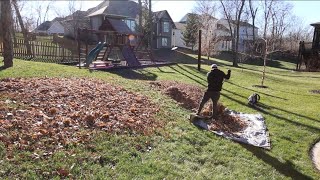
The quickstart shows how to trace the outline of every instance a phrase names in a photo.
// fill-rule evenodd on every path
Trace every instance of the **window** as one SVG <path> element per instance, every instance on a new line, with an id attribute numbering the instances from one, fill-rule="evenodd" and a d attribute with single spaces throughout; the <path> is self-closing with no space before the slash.
<path id="1" fill-rule="evenodd" d="M 163 22 L 163 32 L 169 32 L 169 22 Z"/>
<path id="2" fill-rule="evenodd" d="M 136 24 L 134 20 L 126 19 L 125 22 L 131 31 L 135 31 L 136 25 Z"/>
<path id="3" fill-rule="evenodd" d="M 168 38 L 162 38 L 162 46 L 168 46 Z"/>

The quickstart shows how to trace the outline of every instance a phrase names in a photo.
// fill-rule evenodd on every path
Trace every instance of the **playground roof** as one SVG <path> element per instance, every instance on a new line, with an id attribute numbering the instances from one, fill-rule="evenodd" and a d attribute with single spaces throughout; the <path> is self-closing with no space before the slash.
<path id="1" fill-rule="evenodd" d="M 107 18 L 110 23 L 116 32 L 117 31 L 118 33 L 127 34 L 131 34 L 133 33 L 129 28 L 125 22 L 119 19 L 117 19 Z"/>

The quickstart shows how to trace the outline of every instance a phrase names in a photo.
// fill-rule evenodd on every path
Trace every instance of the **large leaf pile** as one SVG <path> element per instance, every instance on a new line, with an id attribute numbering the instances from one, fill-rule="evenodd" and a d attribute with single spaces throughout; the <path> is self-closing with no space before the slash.
<path id="1" fill-rule="evenodd" d="M 49 78 L 15 79 L 1 79 L 0 84 L 0 139 L 5 145 L 9 151 L 15 149 L 32 151 L 38 149 L 51 152 L 57 149 L 66 147 L 68 145 L 80 143 L 85 143 L 91 140 L 94 132 L 99 131 L 106 131 L 112 133 L 147 134 L 152 133 L 154 129 L 161 127 L 161 123 L 153 119 L 154 114 L 158 111 L 158 107 L 144 96 L 130 92 L 120 87 L 114 86 L 98 80 L 79 78 L 64 79 L 58 78 Z"/>
<path id="2" fill-rule="evenodd" d="M 158 81 L 154 82 L 150 82 L 151 86 L 161 91 L 179 103 L 183 107 L 190 110 L 196 111 L 198 107 L 204 93 L 204 89 L 201 89 L 200 87 L 188 84 L 181 83 L 176 81 Z M 244 129 L 248 125 L 237 116 L 232 116 L 227 113 L 226 108 L 220 103 L 218 103 L 217 112 L 217 117 L 213 119 L 208 120 L 208 127 L 212 130 L 218 130 L 230 133 L 236 133 Z M 202 115 L 207 116 L 211 115 L 212 109 L 212 104 L 210 100 L 205 106 L 202 111 Z"/>

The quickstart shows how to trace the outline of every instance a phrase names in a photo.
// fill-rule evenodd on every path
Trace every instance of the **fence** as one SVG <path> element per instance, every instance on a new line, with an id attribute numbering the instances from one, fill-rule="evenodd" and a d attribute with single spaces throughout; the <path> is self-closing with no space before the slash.
<path id="1" fill-rule="evenodd" d="M 31 47 L 31 53 L 28 53 L 27 50 L 26 44 L 24 43 L 24 39 L 18 39 L 14 42 L 13 53 L 14 57 L 17 58 L 22 59 L 26 59 L 32 61 L 47 62 L 52 63 L 67 64 L 74 63 L 78 62 L 78 54 L 74 52 L 73 52 L 66 48 L 52 42 L 38 41 L 30 41 L 29 43 Z M 4 44 L 0 43 L 0 56 L 3 56 L 3 45 Z"/>

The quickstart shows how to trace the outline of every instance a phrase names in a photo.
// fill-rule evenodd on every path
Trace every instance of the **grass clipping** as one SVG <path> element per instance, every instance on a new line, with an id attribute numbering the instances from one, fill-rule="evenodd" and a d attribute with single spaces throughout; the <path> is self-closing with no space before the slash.
<path id="1" fill-rule="evenodd" d="M 197 86 L 176 82 L 178 81 L 158 81 L 154 82 L 150 82 L 151 86 L 157 89 L 162 91 L 162 92 L 176 101 L 183 107 L 192 111 L 196 111 L 198 107 L 204 93 L 204 90 Z M 220 103 L 218 103 L 217 117 L 215 119 L 211 119 L 207 121 L 209 129 L 215 131 L 220 131 L 227 132 L 233 134 L 242 131 L 248 125 L 237 116 L 233 116 L 229 115 L 226 111 L 226 107 L 225 107 Z M 212 102 L 208 101 L 201 113 L 201 115 L 206 116 L 210 116 L 212 111 Z"/>
<path id="2" fill-rule="evenodd" d="M 40 149 L 51 152 L 65 147 L 69 145 L 84 144 L 92 140 L 95 132 L 104 131 L 109 133 L 124 134 L 143 134 L 147 135 L 153 132 L 156 128 L 163 127 L 159 121 L 155 121 L 153 117 L 159 109 L 145 96 L 130 92 L 122 88 L 104 82 L 99 80 L 80 78 L 33 78 L 29 79 L 17 78 L 9 78 L 0 80 L 0 140 L 7 148 L 9 152 L 15 149 L 32 151 Z"/>

